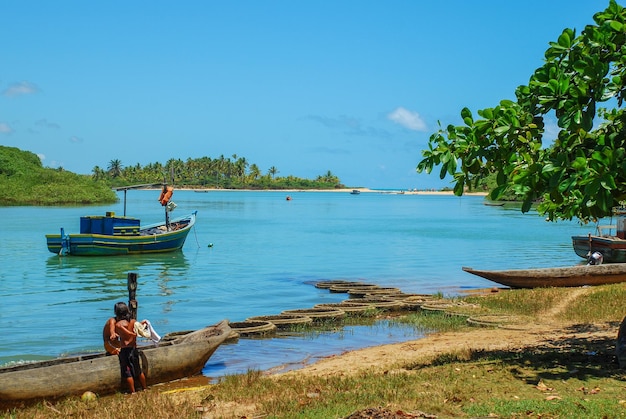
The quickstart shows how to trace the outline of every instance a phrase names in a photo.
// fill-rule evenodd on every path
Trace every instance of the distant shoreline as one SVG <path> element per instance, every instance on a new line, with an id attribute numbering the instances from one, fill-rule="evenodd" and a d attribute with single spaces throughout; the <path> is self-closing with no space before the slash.
<path id="1" fill-rule="evenodd" d="M 216 192 L 220 191 L 229 192 L 279 192 L 284 193 L 307 192 L 322 192 L 345 193 L 350 193 L 355 190 L 359 191 L 361 193 L 397 194 L 410 195 L 441 195 L 454 196 L 453 191 L 416 190 L 388 189 L 352 188 L 328 189 L 229 189 L 207 188 L 175 188 L 179 190 L 187 190 L 199 192 Z M 488 192 L 464 192 L 463 195 L 474 196 L 487 196 Z"/>

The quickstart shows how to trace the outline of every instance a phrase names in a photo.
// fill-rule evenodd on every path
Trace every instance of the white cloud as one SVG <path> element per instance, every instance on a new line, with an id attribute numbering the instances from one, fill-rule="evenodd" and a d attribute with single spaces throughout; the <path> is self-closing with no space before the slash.
<path id="1" fill-rule="evenodd" d="M 46 119 L 41 119 L 35 122 L 36 126 L 53 129 L 60 129 L 60 125 L 54 122 L 49 121 Z"/>
<path id="2" fill-rule="evenodd" d="M 10 134 L 14 131 L 13 130 L 8 124 L 0 122 L 0 133 L 5 134 Z"/>
<path id="3" fill-rule="evenodd" d="M 73 143 L 82 143 L 83 141 L 83 139 L 79 137 L 73 136 L 68 140 Z"/>
<path id="4" fill-rule="evenodd" d="M 413 112 L 406 109 L 402 107 L 399 107 L 387 115 L 388 119 L 410 130 L 417 131 L 426 131 L 427 128 L 425 123 L 417 112 Z"/>
<path id="5" fill-rule="evenodd" d="M 3 95 L 11 97 L 15 97 L 24 95 L 33 94 L 39 92 L 39 88 L 34 84 L 26 81 L 14 83 L 7 88 L 3 91 Z"/>
<path id="6" fill-rule="evenodd" d="M 43 165 L 43 163 L 44 159 L 45 161 L 46 156 L 42 153 L 37 153 L 37 155 L 41 161 Z"/>

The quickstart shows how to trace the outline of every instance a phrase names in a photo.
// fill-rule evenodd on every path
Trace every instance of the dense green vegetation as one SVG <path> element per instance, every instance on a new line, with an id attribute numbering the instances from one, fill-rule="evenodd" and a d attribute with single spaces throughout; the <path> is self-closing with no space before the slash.
<path id="1" fill-rule="evenodd" d="M 550 42 L 545 54 L 545 64 L 534 72 L 528 83 L 516 89 L 516 100 L 502 100 L 496 107 L 478 110 L 476 117 L 467 107 L 461 110 L 462 126 L 449 125 L 431 136 L 428 150 L 423 151 L 423 159 L 417 166 L 418 172 L 430 172 L 437 166 L 442 178 L 449 174 L 454 177 L 456 194 L 462 194 L 466 188 L 493 174 L 498 184 L 491 191 L 491 199 L 498 200 L 505 193 L 514 193 L 523 202 L 522 211 L 528 211 L 534 202 L 541 201 L 537 209 L 551 220 L 579 218 L 583 223 L 610 215 L 613 208 L 626 200 L 626 133 L 623 103 L 626 96 L 626 9 L 611 0 L 607 9 L 593 15 L 595 25 L 587 25 L 579 36 L 574 29 L 564 29 L 556 41 Z M 559 131 L 556 139 L 546 137 L 546 116 L 555 117 Z"/>
<path id="2" fill-rule="evenodd" d="M 339 178 L 333 174 L 330 170 L 313 180 L 305 179 L 292 176 L 280 177 L 278 169 L 272 165 L 264 175 L 256 164 L 250 164 L 246 158 L 233 155 L 232 159 L 221 156 L 215 159 L 208 157 L 187 160 L 171 159 L 164 164 L 156 162 L 143 166 L 139 164 L 124 167 L 120 160 L 114 160 L 110 161 L 106 170 L 97 166 L 93 168 L 92 172 L 94 179 L 105 180 L 114 186 L 151 183 L 165 180 L 175 184 L 179 187 L 235 189 L 330 189 L 343 188 Z"/>
<path id="3" fill-rule="evenodd" d="M 61 169 L 44 168 L 38 156 L 33 153 L 12 147 L 0 146 L 0 186 L 4 192 L 4 198 L 0 205 L 71 205 L 104 204 L 116 202 L 118 197 L 111 188 L 141 184 L 155 184 L 165 181 L 174 184 L 178 187 L 236 189 L 334 189 L 343 187 L 338 177 L 329 171 L 313 180 L 298 178 L 293 176 L 279 177 L 277 167 L 272 167 L 263 176 L 257 165 L 248 163 L 245 158 L 233 155 L 233 160 L 221 156 L 217 160 L 206 157 L 184 161 L 171 159 L 164 165 L 157 162 L 144 166 L 138 165 L 124 167 L 119 159 L 110 161 L 106 171 L 96 166 L 91 175 L 80 175 Z"/>
<path id="4" fill-rule="evenodd" d="M 76 205 L 113 203 L 117 201 L 117 196 L 106 182 L 94 179 L 92 176 L 75 174 L 61 169 L 44 168 L 38 156 L 31 152 L 19 150 L 18 148 L 0 146 L 0 187 L 3 191 L 3 198 L 0 205 Z"/>

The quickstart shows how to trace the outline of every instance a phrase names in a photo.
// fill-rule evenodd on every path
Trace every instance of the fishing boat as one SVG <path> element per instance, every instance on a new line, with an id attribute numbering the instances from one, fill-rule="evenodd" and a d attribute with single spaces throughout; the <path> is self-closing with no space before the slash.
<path id="1" fill-rule="evenodd" d="M 124 191 L 124 216 L 118 216 L 113 212 L 108 212 L 103 216 L 88 216 L 80 217 L 80 234 L 66 234 L 64 228 L 60 228 L 60 234 L 46 234 L 48 251 L 63 256 L 69 255 L 80 256 L 104 256 L 169 252 L 181 249 L 196 219 L 196 212 L 176 219 L 170 219 L 169 214 L 177 206 L 171 199 L 174 190 L 171 186 L 163 185 L 159 202 L 165 209 L 165 217 L 164 221 L 144 226 L 140 226 L 140 219 L 126 216 L 126 194 L 127 190 L 154 186 L 154 184 L 124 187 L 115 189 Z"/>
<path id="2" fill-rule="evenodd" d="M 122 379 L 117 356 L 108 356 L 103 353 L 81 356 L 69 357 L 10 366 L 0 367 L 0 404 L 13 404 L 46 399 L 55 399 L 72 395 L 80 395 L 87 391 L 102 395 L 126 390 L 125 383 Z M 232 334 L 227 319 L 219 323 L 193 332 L 183 334 L 171 340 L 164 340 L 156 346 L 139 348 L 142 369 L 146 376 L 147 384 L 152 385 L 171 381 L 198 374 L 215 351 Z"/>
<path id="3" fill-rule="evenodd" d="M 510 270 L 477 270 L 470 267 L 462 267 L 463 271 L 482 277 L 499 284 L 514 288 L 568 287 L 589 286 L 626 282 L 626 264 L 603 264 L 601 265 L 579 265 L 563 267 Z"/>
<path id="4" fill-rule="evenodd" d="M 587 259 L 596 251 L 602 254 L 604 262 L 609 263 L 626 263 L 626 207 L 617 207 L 612 210 L 616 220 L 616 224 L 598 225 L 594 234 L 572 236 L 572 242 L 575 253 L 582 258 Z"/>

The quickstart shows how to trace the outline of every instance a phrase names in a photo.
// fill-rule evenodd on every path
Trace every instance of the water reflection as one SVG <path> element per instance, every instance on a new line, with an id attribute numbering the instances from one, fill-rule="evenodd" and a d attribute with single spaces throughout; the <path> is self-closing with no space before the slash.
<path id="1" fill-rule="evenodd" d="M 381 320 L 372 324 L 364 325 L 348 325 L 332 330 L 313 333 L 279 333 L 276 337 L 261 339 L 241 339 L 223 344 L 209 360 L 203 370 L 203 374 L 213 379 L 227 375 L 245 373 L 251 370 L 258 370 L 278 373 L 300 368 L 313 363 L 323 358 L 352 350 L 384 344 L 403 342 L 423 337 L 426 333 L 418 330 L 411 325 Z"/>
<path id="2" fill-rule="evenodd" d="M 81 301 L 101 301 L 124 296 L 128 272 L 138 273 L 139 286 L 143 288 L 141 295 L 145 298 L 148 293 L 163 296 L 168 296 L 176 293 L 171 285 L 172 281 L 186 276 L 189 266 L 189 261 L 181 251 L 157 255 L 135 255 L 108 257 L 64 257 L 52 256 L 46 260 L 46 276 L 51 279 L 65 283 L 62 292 L 70 291 L 89 292 L 91 297 Z M 186 287 L 179 282 L 177 287 Z M 154 291 L 146 291 L 154 288 Z"/>
<path id="3" fill-rule="evenodd" d="M 52 272 L 65 271 L 69 273 L 85 273 L 94 274 L 116 279 L 122 276 L 125 278 L 128 272 L 134 272 L 147 269 L 168 271 L 169 270 L 185 270 L 189 266 L 189 262 L 181 251 L 155 255 L 133 255 L 109 257 L 83 257 L 71 256 L 65 257 L 53 256 L 47 259 L 46 264 L 47 272 Z"/>

